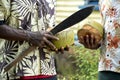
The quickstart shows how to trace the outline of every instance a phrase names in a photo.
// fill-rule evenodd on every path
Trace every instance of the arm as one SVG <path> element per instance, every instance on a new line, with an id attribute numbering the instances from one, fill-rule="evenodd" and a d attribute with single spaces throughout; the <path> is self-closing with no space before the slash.
<path id="1" fill-rule="evenodd" d="M 35 46 L 44 47 L 44 45 L 48 46 L 52 49 L 54 49 L 52 50 L 56 49 L 55 45 L 50 41 L 53 40 L 57 40 L 59 39 L 48 32 L 46 31 L 41 31 L 33 32 L 25 30 L 15 29 L 7 25 L 3 24 L 1 25 L 0 26 L 0 38 L 8 40 L 22 41 L 26 41 L 29 42 Z"/>
<path id="2" fill-rule="evenodd" d="M 7 25 L 3 24 L 4 25 L 0 25 L 0 38 L 2 38 L 8 40 L 15 40 L 24 41 L 28 41 L 28 37 L 27 34 L 28 32 L 24 30 L 16 29 L 13 28 Z"/>

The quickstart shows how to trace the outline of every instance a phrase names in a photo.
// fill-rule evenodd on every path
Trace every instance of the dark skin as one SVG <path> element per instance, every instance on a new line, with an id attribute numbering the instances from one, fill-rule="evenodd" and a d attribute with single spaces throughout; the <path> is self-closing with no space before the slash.
<path id="1" fill-rule="evenodd" d="M 85 48 L 92 49 L 98 49 L 100 47 L 101 41 L 98 42 L 96 37 L 92 35 L 85 35 L 87 36 L 82 36 L 79 38 L 79 42 L 85 46 Z"/>
<path id="2" fill-rule="evenodd" d="M 56 49 L 55 45 L 50 41 L 53 40 L 58 40 L 58 38 L 53 35 L 49 32 L 45 31 L 32 32 L 18 29 L 15 29 L 5 24 L 1 25 L 0 26 L 0 38 L 2 38 L 8 40 L 23 41 L 27 41 L 31 43 L 32 45 L 41 47 L 41 48 L 45 46 L 50 46 L 48 47 L 52 50 L 56 50 Z"/>
<path id="3" fill-rule="evenodd" d="M 1 25 L 0 26 L 0 38 L 6 39 L 7 40 L 22 41 L 26 41 L 35 46 L 37 46 L 41 48 L 46 48 L 46 46 L 50 48 L 49 49 L 54 51 L 58 52 L 58 51 L 62 53 L 65 51 L 63 50 L 67 50 L 68 52 L 69 48 L 66 44 L 66 48 L 61 47 L 60 49 L 57 49 L 53 43 L 52 44 L 51 40 L 59 40 L 56 36 L 52 35 L 53 34 L 48 31 L 41 31 L 33 32 L 25 30 L 17 29 L 15 29 L 5 24 Z"/>

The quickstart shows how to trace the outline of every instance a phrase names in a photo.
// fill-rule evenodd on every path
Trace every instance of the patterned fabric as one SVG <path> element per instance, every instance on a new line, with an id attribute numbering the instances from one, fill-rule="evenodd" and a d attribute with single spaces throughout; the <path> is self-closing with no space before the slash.
<path id="1" fill-rule="evenodd" d="M 104 33 L 104 38 L 101 49 L 101 53 L 99 65 L 99 71 L 112 71 L 120 73 L 120 0 L 100 0 L 100 7 L 101 13 L 103 20 L 104 31 L 105 35 Z"/>
<path id="2" fill-rule="evenodd" d="M 32 31 L 36 31 L 45 30 L 49 27 L 48 26 L 52 27 L 55 25 L 54 22 L 54 8 L 55 0 L 0 0 L 0 20 L 4 20 L 6 23 L 8 25 L 14 28 L 27 30 Z M 0 76 L 0 80 L 9 80 L 18 78 L 21 76 L 26 76 L 41 75 L 39 74 L 46 75 L 56 75 L 56 73 L 54 63 L 54 58 L 52 54 L 53 53 L 47 53 L 49 52 L 41 49 L 37 49 L 33 51 L 25 57 L 24 56 L 23 60 L 16 64 L 8 73 L 4 72 L 4 67 L 17 57 L 17 56 L 30 46 L 29 45 L 27 42 L 11 41 L 0 39 Z"/>

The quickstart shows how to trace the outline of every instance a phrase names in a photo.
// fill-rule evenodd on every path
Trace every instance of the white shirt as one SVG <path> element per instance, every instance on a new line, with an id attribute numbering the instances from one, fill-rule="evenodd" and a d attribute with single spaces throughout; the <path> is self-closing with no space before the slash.
<path id="1" fill-rule="evenodd" d="M 100 0 L 99 5 L 100 3 L 100 12 L 101 12 L 104 30 L 104 36 L 101 48 L 101 53 L 99 65 L 99 71 L 112 71 L 120 73 L 120 0 Z"/>

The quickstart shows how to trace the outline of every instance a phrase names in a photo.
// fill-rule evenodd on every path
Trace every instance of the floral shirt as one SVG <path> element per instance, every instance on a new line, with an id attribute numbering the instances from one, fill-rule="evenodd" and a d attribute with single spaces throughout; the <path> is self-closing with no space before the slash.
<path id="1" fill-rule="evenodd" d="M 112 71 L 120 73 L 120 0 L 100 0 L 100 12 L 101 12 L 104 30 L 104 36 L 101 48 L 101 53 L 99 65 L 99 71 Z"/>
<path id="2" fill-rule="evenodd" d="M 34 50 L 31 52 L 26 56 L 18 63 L 7 72 L 4 72 L 4 67 L 17 57 L 20 54 L 29 47 L 29 43 L 25 42 L 15 41 L 10 41 L 2 39 L 0 39 L 0 80 L 8 80 L 8 78 L 11 80 L 11 79 L 15 79 L 20 77 L 21 76 L 26 76 L 43 75 L 56 75 L 56 72 L 54 64 L 54 58 L 52 54 L 53 53 L 47 53 L 49 52 L 44 50 L 38 49 Z M 27 30 L 31 31 L 35 31 L 46 30 L 48 27 L 49 26 L 53 27 L 55 25 L 54 22 L 54 8 L 55 0 L 0 0 L 0 21 L 2 21 L 4 20 L 6 24 L 14 28 Z"/>

